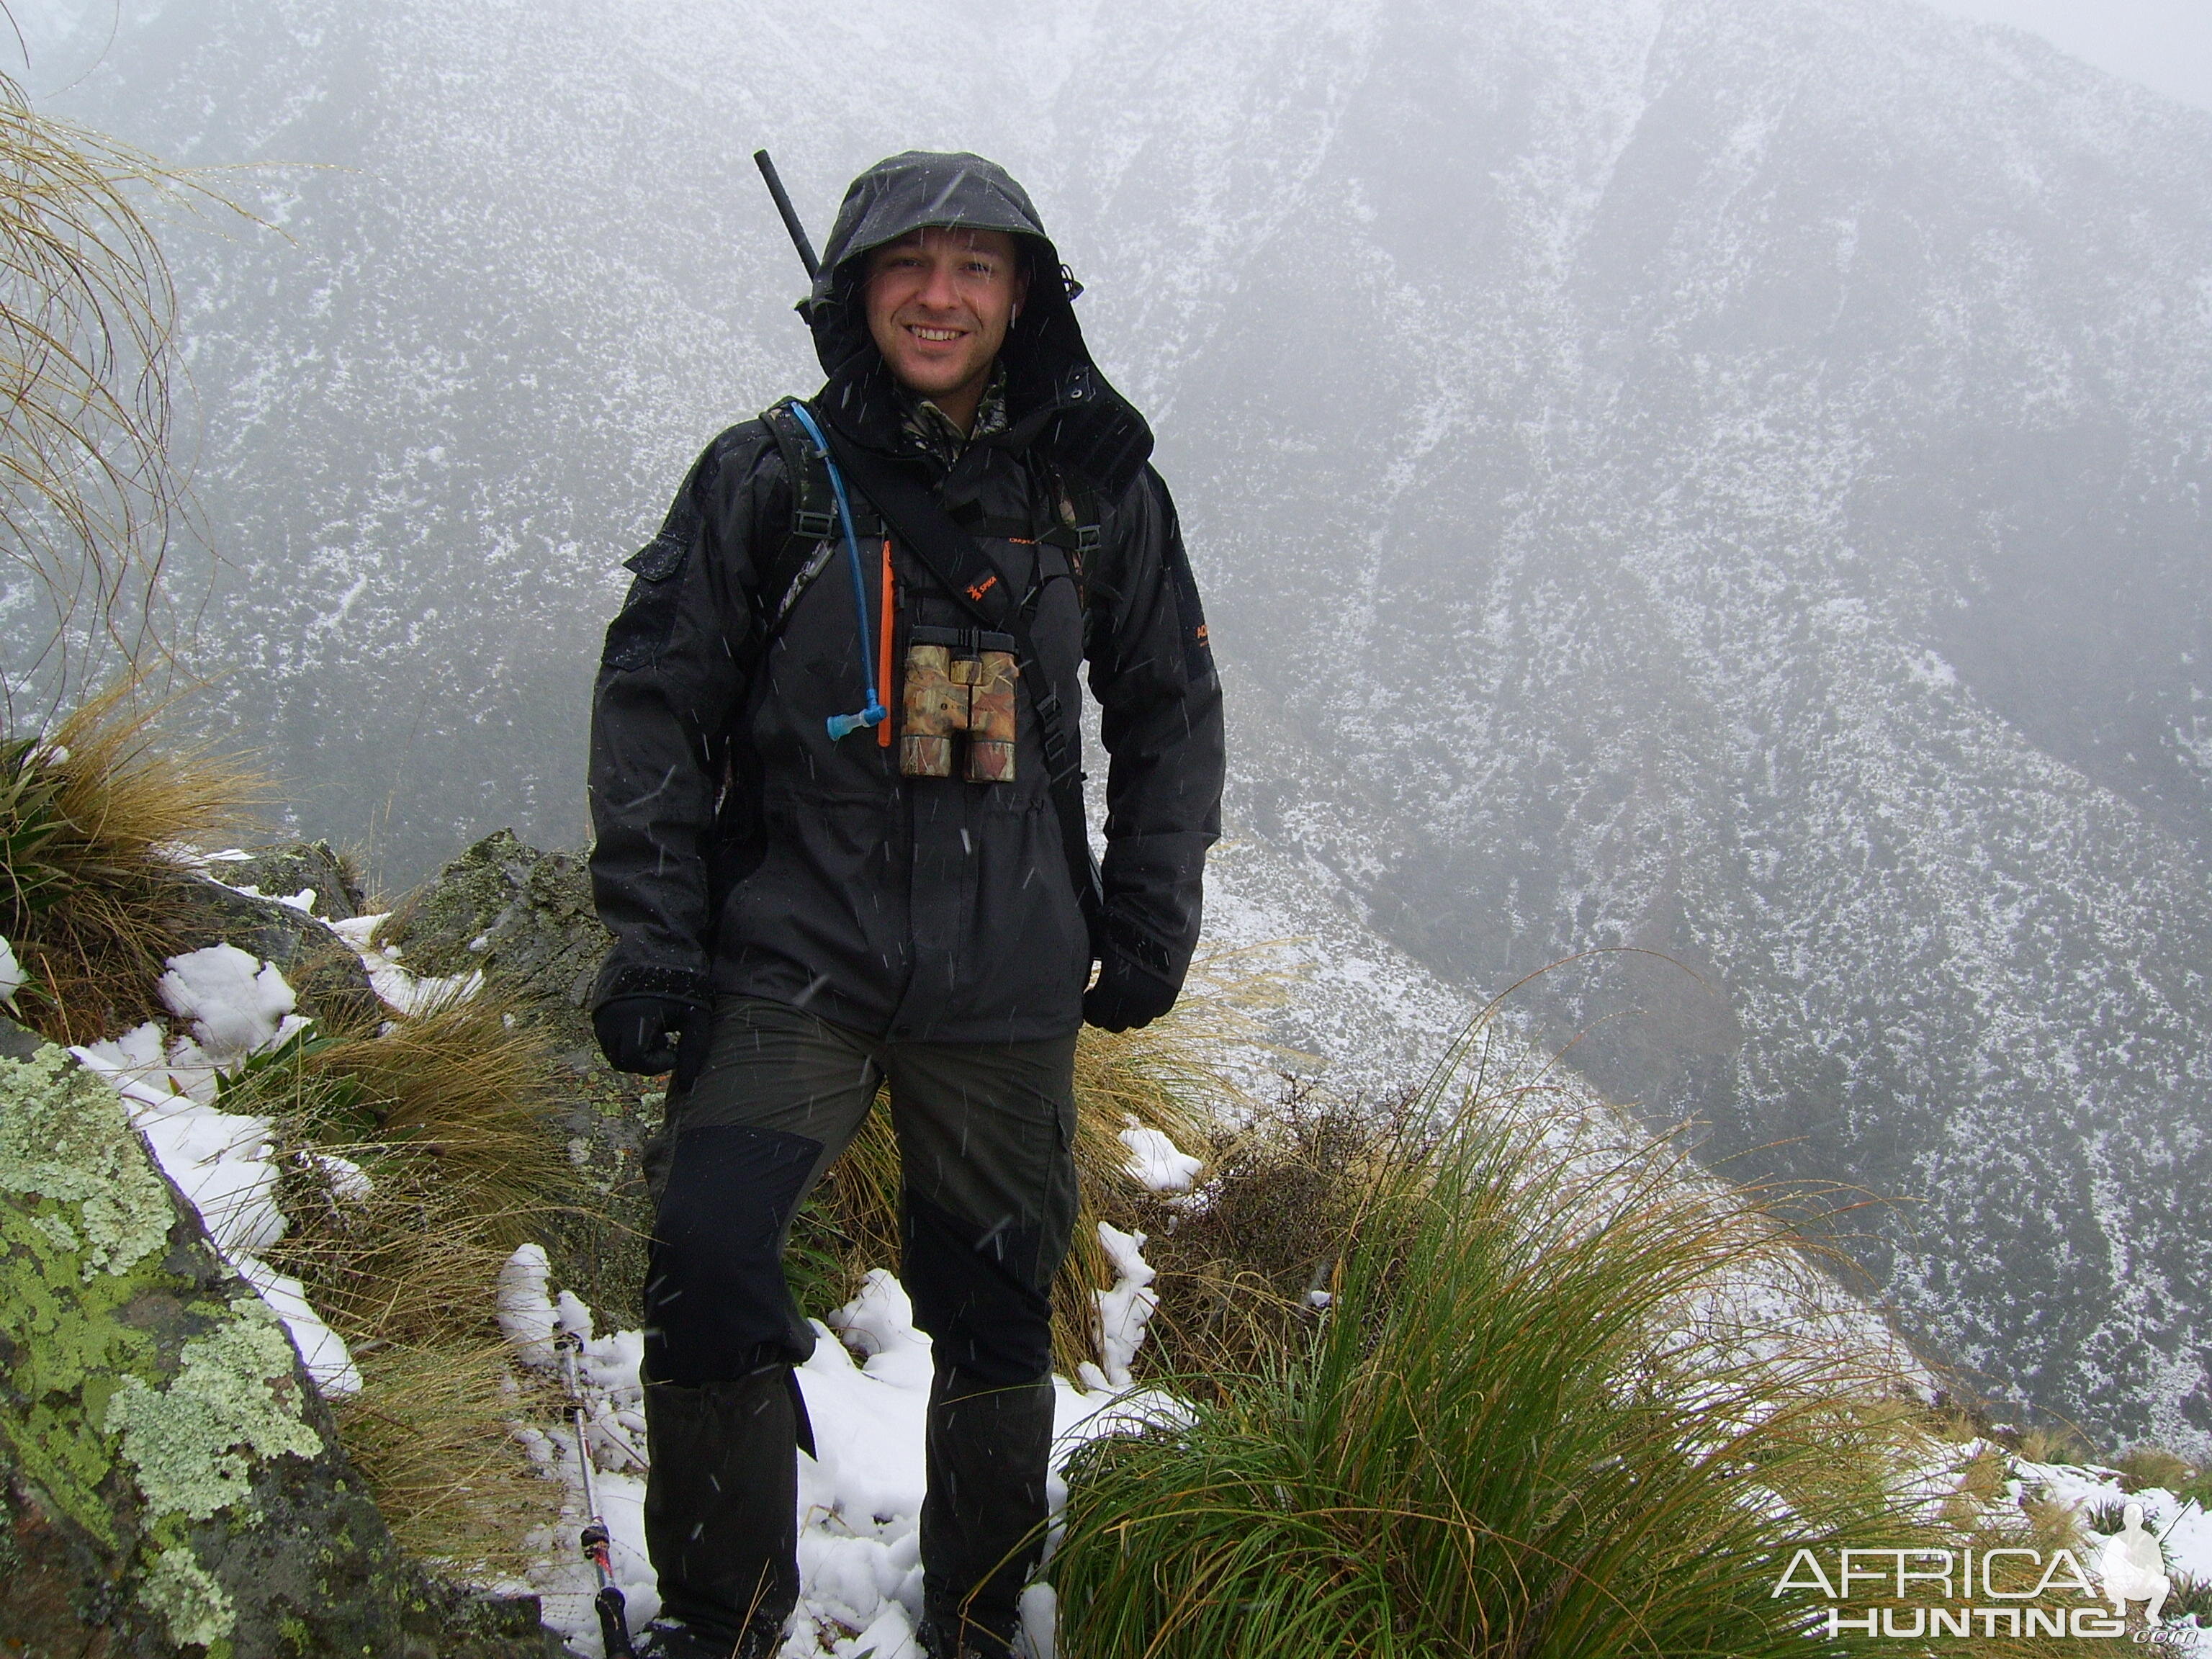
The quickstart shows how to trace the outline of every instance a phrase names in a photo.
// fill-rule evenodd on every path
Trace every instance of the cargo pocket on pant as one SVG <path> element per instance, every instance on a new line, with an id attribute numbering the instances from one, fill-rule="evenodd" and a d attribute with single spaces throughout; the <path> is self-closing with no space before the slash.
<path id="1" fill-rule="evenodd" d="M 1048 1176 L 1041 1212 L 1042 1282 L 1048 1287 L 1066 1260 L 1079 1206 L 1079 1185 L 1074 1158 L 1076 1139 L 1076 1108 L 1072 1092 L 1055 1105 L 1054 1118 L 1060 1146 Z"/>

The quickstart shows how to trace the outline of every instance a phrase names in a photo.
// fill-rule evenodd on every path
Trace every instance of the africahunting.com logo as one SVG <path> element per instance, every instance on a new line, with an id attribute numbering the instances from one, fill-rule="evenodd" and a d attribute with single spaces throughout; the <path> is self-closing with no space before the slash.
<path id="1" fill-rule="evenodd" d="M 2156 1538 L 2142 1528 L 2141 1506 L 2130 1504 L 2122 1528 L 2094 1553 L 2094 1572 L 2069 1548 L 2045 1550 L 2026 1547 L 1798 1548 L 1777 1577 L 1771 1595 L 1814 1597 L 1807 1633 L 1833 1639 L 1848 1635 L 1883 1639 L 2073 1638 L 2159 1641 L 2165 1633 L 2159 1616 L 2172 1587 Z M 2130 1620 L 2131 1604 L 2142 1604 L 2141 1623 Z"/>

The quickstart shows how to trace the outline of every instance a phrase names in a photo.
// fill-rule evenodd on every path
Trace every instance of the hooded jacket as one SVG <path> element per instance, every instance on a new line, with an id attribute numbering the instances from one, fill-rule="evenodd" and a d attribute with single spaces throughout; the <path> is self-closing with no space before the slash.
<path id="1" fill-rule="evenodd" d="M 594 896 L 615 939 L 592 1000 L 647 993 L 704 1002 L 718 993 L 763 996 L 895 1040 L 1024 1041 L 1066 1035 L 1078 1025 L 1092 948 L 1064 857 L 1028 686 L 1018 689 L 1015 779 L 1000 784 L 899 775 L 897 676 L 913 628 L 973 625 L 908 551 L 877 534 L 862 542 L 871 629 L 862 635 L 842 545 L 794 598 L 766 592 L 769 568 L 791 525 L 792 486 L 770 432 L 757 418 L 723 431 L 697 459 L 653 541 L 627 562 L 636 580 L 608 634 L 594 694 L 590 770 Z M 974 155 L 906 153 L 869 168 L 848 191 L 803 313 L 829 380 L 810 407 L 856 444 L 897 459 L 988 550 L 1027 609 L 1030 637 L 1062 707 L 1072 713 L 1086 661 L 1109 761 L 1103 877 L 1109 944 L 1179 984 L 1198 935 L 1204 851 L 1217 836 L 1224 760 L 1221 701 L 1201 611 L 1167 488 L 1150 465 L 1151 431 L 1091 362 L 1072 306 L 1077 293 L 1026 194 L 1002 169 Z M 909 435 L 901 395 L 869 334 L 861 294 L 869 251 L 927 225 L 1002 230 L 1016 237 L 1030 273 L 1029 295 L 1001 352 L 1007 419 L 947 464 Z M 878 597 L 886 557 L 893 580 L 890 742 L 867 728 L 832 742 L 825 718 L 860 708 L 883 618 Z M 1084 566 L 1038 538 L 1076 497 L 1097 501 L 1101 540 Z"/>

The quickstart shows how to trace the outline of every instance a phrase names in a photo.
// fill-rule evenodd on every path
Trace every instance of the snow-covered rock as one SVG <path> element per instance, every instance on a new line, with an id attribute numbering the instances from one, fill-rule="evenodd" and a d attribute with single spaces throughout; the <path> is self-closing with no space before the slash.
<path id="1" fill-rule="evenodd" d="M 223 1259 L 254 1287 L 282 1321 L 308 1371 L 325 1394 L 336 1397 L 359 1391 L 362 1382 L 345 1343 L 313 1309 L 300 1282 L 270 1267 L 261 1256 L 282 1238 L 288 1224 L 276 1200 L 280 1176 L 267 1119 L 219 1109 L 217 1079 L 257 1054 L 280 1048 L 305 1029 L 291 988 L 278 968 L 227 943 L 172 957 L 160 981 L 161 996 L 194 1035 L 171 1038 L 155 1023 L 70 1051 L 88 1072 L 104 1079 L 122 1097 L 131 1126 L 140 1133 L 163 1172 L 196 1210 Z M 363 1194 L 368 1177 L 344 1159 L 331 1159 L 342 1166 L 332 1188 L 342 1196 Z"/>

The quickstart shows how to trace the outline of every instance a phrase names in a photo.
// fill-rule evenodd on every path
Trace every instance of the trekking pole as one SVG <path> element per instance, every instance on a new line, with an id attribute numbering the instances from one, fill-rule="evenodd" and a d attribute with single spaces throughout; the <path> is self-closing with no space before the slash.
<path id="1" fill-rule="evenodd" d="M 805 269 L 811 284 L 817 278 L 820 268 L 817 258 L 767 149 L 756 151 L 753 157 Z"/>
<path id="2" fill-rule="evenodd" d="M 558 1339 L 565 1381 L 570 1398 L 570 1413 L 584 1493 L 584 1504 L 587 1522 L 580 1536 L 582 1552 L 595 1569 L 599 1587 L 593 1601 L 607 1659 L 637 1659 L 627 1624 L 626 1601 L 611 1572 L 610 1555 L 611 1535 L 598 1506 L 590 1454 L 586 1437 L 586 1410 L 576 1371 L 575 1357 L 581 1340 L 573 1333 L 565 1333 Z"/>

